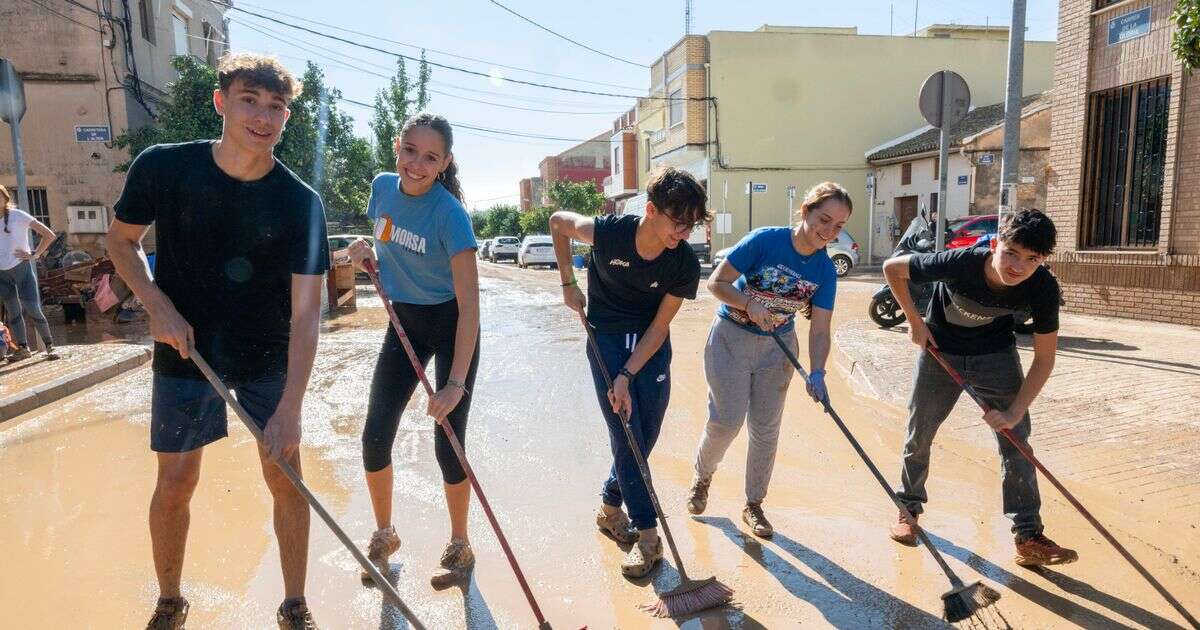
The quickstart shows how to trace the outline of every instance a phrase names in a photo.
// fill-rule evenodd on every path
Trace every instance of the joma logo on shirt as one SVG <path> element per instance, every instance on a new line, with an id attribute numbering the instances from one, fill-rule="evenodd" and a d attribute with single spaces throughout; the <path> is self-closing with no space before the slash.
<path id="1" fill-rule="evenodd" d="M 615 258 L 611 259 L 609 263 L 611 266 L 630 267 L 630 263 L 624 260 Z"/>
<path id="2" fill-rule="evenodd" d="M 425 237 L 413 233 L 405 229 L 394 226 L 389 217 L 385 217 L 381 220 L 377 220 L 375 234 L 376 240 L 391 241 L 413 252 L 425 255 L 427 242 Z"/>

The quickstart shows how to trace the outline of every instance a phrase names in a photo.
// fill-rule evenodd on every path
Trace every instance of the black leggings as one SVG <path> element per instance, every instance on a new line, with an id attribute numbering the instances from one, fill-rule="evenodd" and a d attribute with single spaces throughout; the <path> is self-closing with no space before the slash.
<path id="1" fill-rule="evenodd" d="M 410 360 L 393 327 L 389 325 L 372 380 L 367 417 L 362 439 L 364 467 L 369 472 L 378 472 L 391 464 L 391 452 L 401 415 L 419 382 Z M 458 318 L 458 307 L 456 299 L 436 305 L 418 305 L 392 302 L 394 309 L 422 365 L 426 366 L 431 356 L 435 357 L 435 390 L 444 387 L 449 377 L 455 349 L 455 336 Z M 434 439 L 436 456 L 444 481 L 450 485 L 465 481 L 466 476 L 443 430 L 437 426 Z M 459 442 L 465 444 L 465 431 L 472 395 L 467 392 L 447 418 Z M 479 358 L 479 343 L 478 338 L 465 383 L 467 390 L 473 392 Z"/>

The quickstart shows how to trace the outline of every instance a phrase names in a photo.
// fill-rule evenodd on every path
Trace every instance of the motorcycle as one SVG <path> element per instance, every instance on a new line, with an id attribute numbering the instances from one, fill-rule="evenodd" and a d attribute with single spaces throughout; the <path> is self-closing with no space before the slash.
<path id="1" fill-rule="evenodd" d="M 912 220 L 889 258 L 916 253 L 928 253 L 934 251 L 933 229 L 922 211 Z M 906 321 L 906 317 L 892 293 L 890 286 L 885 283 L 873 294 L 869 307 L 869 317 L 882 328 L 891 328 Z M 919 312 L 925 312 L 933 295 L 934 283 L 916 284 L 909 281 L 909 289 Z M 1015 318 L 1014 331 L 1021 334 L 1033 334 L 1033 328 L 1031 312 L 1026 312 Z"/>

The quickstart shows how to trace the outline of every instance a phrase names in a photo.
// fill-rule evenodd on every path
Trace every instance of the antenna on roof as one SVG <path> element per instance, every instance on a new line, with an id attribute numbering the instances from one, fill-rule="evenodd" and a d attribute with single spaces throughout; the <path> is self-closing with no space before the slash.
<path id="1" fill-rule="evenodd" d="M 685 0 L 685 35 L 692 35 L 692 0 Z"/>

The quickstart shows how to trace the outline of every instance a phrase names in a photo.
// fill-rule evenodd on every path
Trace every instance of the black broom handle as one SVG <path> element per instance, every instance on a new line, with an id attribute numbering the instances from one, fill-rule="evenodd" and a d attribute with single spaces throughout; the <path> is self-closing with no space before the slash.
<path id="1" fill-rule="evenodd" d="M 668 525 L 666 517 L 662 510 L 651 480 L 651 475 L 647 464 L 639 448 L 628 422 L 628 416 L 624 413 L 619 413 L 619 418 L 630 448 L 633 453 L 654 508 L 664 530 L 664 534 L 681 578 L 685 582 L 690 581 L 685 571 L 681 557 L 677 549 Z M 609 390 L 613 388 L 613 382 L 605 365 L 592 331 L 590 324 L 584 315 L 580 314 L 581 321 L 587 334 L 588 342 L 592 350 L 601 373 Z"/>
<path id="2" fill-rule="evenodd" d="M 926 534 L 891 487 L 831 405 L 826 399 L 823 403 L 824 410 L 834 421 L 863 461 L 908 522 L 913 528 L 917 536 L 935 559 L 955 588 L 961 588 L 964 584 L 960 578 L 955 574 L 928 538 Z M 785 344 L 774 329 L 771 334 L 775 341 L 801 376 L 807 380 L 807 374 L 792 351 Z"/>

